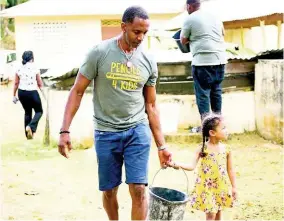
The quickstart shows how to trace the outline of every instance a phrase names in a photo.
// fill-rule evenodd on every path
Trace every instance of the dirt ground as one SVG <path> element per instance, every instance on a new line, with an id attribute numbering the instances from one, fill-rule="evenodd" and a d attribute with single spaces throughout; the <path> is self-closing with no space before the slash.
<path id="1" fill-rule="evenodd" d="M 0 90 L 0 98 L 1 102 L 0 115 L 1 134 L 0 138 L 1 144 L 1 182 L 2 200 L 1 220 L 107 220 L 101 201 L 101 194 L 98 190 L 97 169 L 96 157 L 93 148 L 85 150 L 74 150 L 71 159 L 67 160 L 60 156 L 55 148 L 41 146 L 43 133 L 44 121 L 42 121 L 35 140 L 29 141 L 25 140 L 22 127 L 23 113 L 19 105 L 15 106 L 12 102 L 12 91 Z M 236 208 L 225 210 L 223 219 L 250 220 L 283 220 L 283 147 L 264 140 L 255 133 L 232 136 L 228 142 L 234 152 L 234 162 L 237 174 L 237 183 L 239 194 L 239 203 Z M 159 168 L 156 150 L 153 145 L 150 161 L 149 183 L 155 186 L 161 186 L 186 191 L 186 178 L 182 172 L 171 169 L 164 170 L 160 172 L 153 183 L 152 179 Z M 120 215 L 120 220 L 130 220 L 131 201 L 128 192 L 128 186 L 124 182 L 120 187 L 119 193 Z M 187 162 L 198 144 L 171 143 L 170 147 L 176 160 Z M 187 205 L 184 220 L 193 220 L 204 219 L 204 213 L 193 210 Z M 193 172 L 187 172 L 189 183 L 189 191 L 192 189 L 195 175 Z"/>

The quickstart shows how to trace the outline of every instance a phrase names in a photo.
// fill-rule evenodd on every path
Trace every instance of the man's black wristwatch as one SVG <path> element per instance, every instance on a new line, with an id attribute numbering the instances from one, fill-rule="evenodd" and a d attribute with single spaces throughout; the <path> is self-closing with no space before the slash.
<path id="1" fill-rule="evenodd" d="M 64 133 L 68 134 L 71 133 L 69 132 L 71 131 L 63 130 L 58 133 L 60 134 L 66 134 Z"/>

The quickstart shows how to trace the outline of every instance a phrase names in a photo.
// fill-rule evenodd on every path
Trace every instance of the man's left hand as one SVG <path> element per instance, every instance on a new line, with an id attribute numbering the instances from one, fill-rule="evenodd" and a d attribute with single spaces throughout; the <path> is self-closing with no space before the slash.
<path id="1" fill-rule="evenodd" d="M 169 149 L 166 149 L 162 150 L 158 150 L 158 154 L 160 162 L 160 164 L 162 168 L 166 168 L 168 165 L 172 160 L 172 153 L 167 150 Z"/>

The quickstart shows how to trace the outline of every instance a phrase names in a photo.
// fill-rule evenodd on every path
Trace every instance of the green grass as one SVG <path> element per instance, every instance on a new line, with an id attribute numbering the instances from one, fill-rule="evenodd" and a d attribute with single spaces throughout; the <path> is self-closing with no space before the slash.
<path id="1" fill-rule="evenodd" d="M 233 162 L 235 166 L 238 192 L 239 198 L 239 205 L 232 210 L 224 211 L 235 219 L 240 220 L 283 220 L 283 151 L 282 147 L 265 140 L 254 133 L 247 133 L 238 135 L 231 135 L 229 139 L 226 143 L 232 147 L 233 153 Z M 30 161 L 28 165 L 32 168 L 38 165 L 37 160 L 43 160 L 47 159 L 47 161 L 41 164 L 49 168 L 49 165 L 64 165 L 72 168 L 72 177 L 76 177 L 89 167 L 84 165 L 81 169 L 75 170 L 83 162 L 87 162 L 88 155 L 82 151 L 76 151 L 72 157 L 73 161 L 66 161 L 58 155 L 57 146 L 57 141 L 54 139 L 49 147 L 43 147 L 41 140 L 33 140 L 31 141 L 24 141 L 21 143 L 15 141 L 3 144 L 1 150 L 2 160 L 6 163 L 14 161 Z M 168 143 L 172 151 L 175 160 L 181 162 L 188 162 L 195 149 L 200 143 L 198 140 L 187 143 L 181 142 Z M 85 149 L 92 146 L 92 139 L 79 142 L 73 142 L 74 149 Z M 18 182 L 18 178 L 14 178 L 15 181 L 8 183 L 7 191 L 15 191 L 22 187 Z M 204 214 L 194 210 L 187 206 L 187 214 L 198 219 L 204 219 Z M 15 173 L 19 174 L 22 169 L 18 167 L 12 168 L 12 164 L 6 164 L 6 169 L 11 176 Z M 177 176 L 178 180 L 173 180 L 169 181 L 171 186 L 176 185 L 179 187 L 184 187 L 184 177 Z M 158 165 L 156 151 L 152 151 L 151 162 L 153 171 L 153 166 Z M 158 178 L 161 180 L 167 180 L 168 174 L 164 172 L 164 177 Z M 90 169 L 89 173 L 84 175 L 89 177 L 94 171 Z M 46 170 L 50 176 L 52 175 L 51 170 Z M 193 174 L 189 172 L 189 176 L 193 178 Z M 77 164 L 75 159 L 80 159 Z M 195 181 L 190 178 L 190 182 Z M 16 169 L 17 172 L 11 172 Z M 23 174 L 25 170 L 23 167 Z M 46 213 L 45 210 L 42 215 Z"/>
<path id="2" fill-rule="evenodd" d="M 21 160 L 26 161 L 35 160 L 39 160 L 47 158 L 50 158 L 58 155 L 57 147 L 58 141 L 56 140 L 51 140 L 49 146 L 44 146 L 42 141 L 38 140 L 40 139 L 36 139 L 34 140 L 16 141 L 11 142 L 2 144 L 1 147 L 1 154 L 2 160 Z M 90 148 L 93 146 L 93 138 L 89 138 L 89 139 L 86 138 L 79 141 L 76 140 L 72 141 L 72 149 L 75 150 L 82 150 Z"/>
<path id="3" fill-rule="evenodd" d="M 6 161 L 13 160 L 18 160 L 16 161 L 23 160 L 27 161 L 34 160 L 40 160 L 42 159 L 54 157 L 57 153 L 55 146 L 45 147 L 40 142 L 36 141 L 26 141 L 22 143 L 14 142 L 12 142 L 4 144 L 2 144 L 1 148 L 1 152 L 2 160 L 8 160 Z"/>

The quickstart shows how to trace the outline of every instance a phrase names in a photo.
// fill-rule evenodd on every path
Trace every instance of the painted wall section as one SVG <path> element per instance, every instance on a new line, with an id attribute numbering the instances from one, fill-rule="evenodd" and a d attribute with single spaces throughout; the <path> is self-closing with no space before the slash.
<path id="1" fill-rule="evenodd" d="M 257 130 L 261 136 L 267 139 L 275 141 L 278 143 L 283 143 L 283 135 L 284 131 L 283 126 L 283 114 L 284 116 L 283 107 L 283 96 L 284 66 L 284 60 L 260 60 L 255 68 L 255 93 L 256 115 L 256 122 Z"/>

